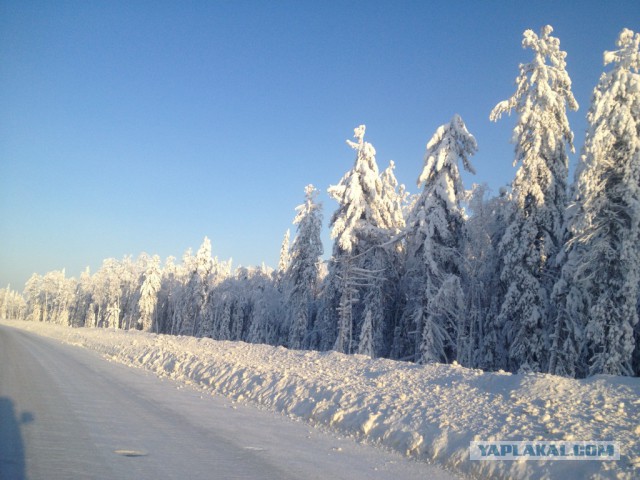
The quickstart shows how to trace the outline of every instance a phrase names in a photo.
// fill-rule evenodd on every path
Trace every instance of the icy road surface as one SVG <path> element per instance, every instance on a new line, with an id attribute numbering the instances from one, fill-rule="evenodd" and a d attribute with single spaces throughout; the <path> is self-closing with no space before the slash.
<path id="1" fill-rule="evenodd" d="M 324 433 L 284 417 L 248 406 L 235 405 L 223 397 L 205 395 L 171 380 L 163 379 L 144 371 L 108 362 L 93 352 L 0 325 L 0 479 L 154 479 L 288 479 L 444 479 L 457 478 L 443 470 Z"/>

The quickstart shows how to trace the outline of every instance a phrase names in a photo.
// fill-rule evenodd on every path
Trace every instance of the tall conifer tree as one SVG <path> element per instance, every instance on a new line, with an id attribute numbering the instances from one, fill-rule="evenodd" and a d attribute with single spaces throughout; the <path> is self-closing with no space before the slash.
<path id="1" fill-rule="evenodd" d="M 594 92 L 588 117 L 589 125 L 584 150 L 576 175 L 575 198 L 571 210 L 569 225 L 570 238 L 561 277 L 556 286 L 555 293 L 559 304 L 550 367 L 552 373 L 581 376 L 587 374 L 633 374 L 634 328 L 638 322 L 638 293 L 640 273 L 640 74 L 640 34 L 624 29 L 617 42 L 618 50 L 604 53 L 605 64 L 613 64 L 612 71 L 603 74 Z"/>
<path id="2" fill-rule="evenodd" d="M 530 63 L 520 64 L 520 73 L 516 80 L 517 90 L 511 98 L 499 103 L 489 117 L 496 122 L 503 114 L 516 110 L 518 119 L 514 132 L 515 154 L 514 165 L 520 165 L 512 185 L 512 196 L 514 203 L 500 250 L 504 264 L 501 276 L 506 292 L 498 318 L 509 346 L 509 366 L 512 370 L 539 371 L 546 368 L 550 326 L 546 318 L 549 313 L 549 296 L 554 277 L 554 259 L 560 249 L 563 238 L 564 212 L 566 205 L 566 189 L 568 162 L 567 147 L 573 151 L 573 136 L 566 115 L 566 107 L 575 110 L 579 107 L 571 91 L 571 81 L 566 71 L 565 52 L 561 51 L 559 40 L 551 35 L 552 26 L 544 26 L 539 37 L 531 29 L 524 32 L 522 46 L 532 50 L 535 56 Z"/>

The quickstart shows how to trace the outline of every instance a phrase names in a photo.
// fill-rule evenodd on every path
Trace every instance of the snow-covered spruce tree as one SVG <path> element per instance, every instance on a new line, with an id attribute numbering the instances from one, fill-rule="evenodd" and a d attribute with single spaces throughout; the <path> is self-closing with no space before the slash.
<path id="1" fill-rule="evenodd" d="M 394 328 L 397 322 L 399 303 L 399 290 L 404 258 L 404 252 L 402 240 L 402 233 L 405 226 L 404 209 L 406 198 L 404 185 L 399 185 L 394 173 L 395 165 L 391 160 L 389 165 L 380 176 L 382 189 L 380 197 L 381 210 L 386 218 L 386 227 L 379 232 L 381 244 L 372 251 L 363 266 L 365 270 L 361 276 L 370 286 L 365 293 L 364 302 L 371 312 L 372 318 L 372 325 L 373 349 L 370 356 L 390 356 L 393 345 Z M 367 309 L 360 315 L 366 320 Z"/>
<path id="2" fill-rule="evenodd" d="M 34 272 L 31 277 L 26 281 L 23 296 L 25 298 L 26 306 L 26 318 L 28 321 L 39 322 L 43 321 L 41 293 L 42 287 L 42 276 Z"/>
<path id="3" fill-rule="evenodd" d="M 212 325 L 211 338 L 218 340 L 231 340 L 231 317 L 232 309 L 235 298 L 235 290 L 237 282 L 232 273 L 228 278 L 211 290 L 210 297 L 207 303 L 207 311 L 206 315 L 212 319 Z"/>
<path id="4" fill-rule="evenodd" d="M 217 306 L 213 303 L 217 297 L 216 291 L 221 284 L 231 277 L 232 260 L 220 261 L 217 256 L 212 259 L 212 268 L 207 281 L 207 290 L 208 292 L 201 310 L 201 320 L 196 331 L 196 335 L 200 337 L 215 338 L 216 324 L 216 312 Z"/>
<path id="5" fill-rule="evenodd" d="M 561 274 L 554 286 L 552 299 L 555 307 L 555 311 L 548 372 L 558 375 L 573 377 L 584 377 L 588 374 L 586 355 L 586 346 L 584 337 L 589 308 L 588 296 L 579 281 L 573 277 L 578 269 L 580 259 L 585 253 L 585 245 L 576 244 L 570 235 L 565 247 L 566 255 L 560 255 L 558 259 L 562 266 Z M 575 204 L 571 206 L 570 211 L 575 209 Z M 573 226 L 569 225 L 568 229 L 573 230 Z"/>
<path id="6" fill-rule="evenodd" d="M 121 293 L 122 289 L 120 275 L 121 268 L 120 263 L 115 259 L 109 258 L 104 260 L 101 268 L 97 271 L 93 277 L 93 290 L 92 295 L 95 305 L 95 326 L 101 328 L 110 328 L 117 329 L 121 328 L 120 320 L 121 308 Z"/>
<path id="7" fill-rule="evenodd" d="M 11 293 L 10 284 L 4 289 L 0 290 L 0 319 L 10 319 L 9 310 L 10 312 Z"/>
<path id="8" fill-rule="evenodd" d="M 35 274 L 28 280 L 25 286 L 24 295 L 26 301 L 27 311 L 27 319 L 34 321 L 48 322 L 66 325 L 70 325 L 70 312 L 74 302 L 74 294 L 76 287 L 76 283 L 75 279 L 66 278 L 64 269 L 62 270 L 49 272 L 42 276 Z"/>
<path id="9" fill-rule="evenodd" d="M 503 335 L 503 331 L 497 319 L 504 295 L 503 285 L 500 280 L 500 273 L 502 269 L 502 260 L 499 254 L 498 246 L 505 232 L 505 219 L 509 217 L 510 199 L 506 188 L 501 188 L 498 197 L 484 199 L 488 189 L 487 185 L 474 185 L 469 194 L 467 203 L 470 215 L 465 224 L 464 273 L 464 283 L 466 318 L 464 328 L 469 330 L 459 333 L 458 337 L 465 348 L 458 352 L 458 362 L 466 366 L 488 370 L 506 369 L 508 362 L 508 348 Z"/>
<path id="10" fill-rule="evenodd" d="M 357 353 L 363 355 L 373 357 L 374 353 L 373 340 L 373 331 L 372 318 L 371 311 L 367 309 L 365 313 L 365 317 L 360 333 L 360 337 L 359 342 L 358 349 Z"/>
<path id="11" fill-rule="evenodd" d="M 156 318 L 159 333 L 170 333 L 172 324 L 173 314 L 173 310 L 175 306 L 174 298 L 179 287 L 179 281 L 177 277 L 178 268 L 175 264 L 175 257 L 169 256 L 165 261 L 164 267 L 162 268 L 161 287 L 158 293 L 158 301 L 156 305 Z"/>
<path id="12" fill-rule="evenodd" d="M 169 333 L 177 335 L 180 334 L 180 329 L 183 321 L 183 317 L 186 312 L 186 306 L 188 303 L 188 291 L 187 286 L 192 274 L 196 269 L 196 260 L 190 247 L 183 254 L 181 263 L 176 266 L 174 278 L 175 284 L 175 288 L 170 298 L 169 310 L 171 313 L 170 329 Z"/>
<path id="13" fill-rule="evenodd" d="M 322 219 L 321 204 L 315 202 L 318 192 L 313 185 L 308 185 L 305 189 L 305 203 L 296 207 L 296 216 L 293 223 L 298 226 L 296 236 L 291 247 L 289 264 L 286 277 L 286 311 L 289 318 L 286 322 L 289 328 L 287 345 L 291 348 L 298 349 L 307 347 L 307 337 L 313 320 L 318 287 L 320 257 L 324 251 L 321 240 Z"/>
<path id="14" fill-rule="evenodd" d="M 19 292 L 11 290 L 10 285 L 4 290 L 3 309 L 3 318 L 17 320 L 23 320 L 26 306 L 24 299 Z"/>
<path id="15" fill-rule="evenodd" d="M 383 186 L 375 158 L 375 150 L 371 144 L 364 141 L 365 125 L 354 129 L 356 142 L 346 141 L 357 152 L 354 167 L 343 176 L 339 184 L 329 188 L 329 193 L 340 205 L 331 218 L 331 234 L 335 241 L 328 274 L 323 287 L 323 305 L 317 329 L 320 333 L 319 347 L 350 353 L 356 349 L 360 330 L 367 308 L 372 314 L 373 332 L 385 332 L 388 326 L 389 298 L 384 294 L 389 282 L 387 277 L 390 267 L 390 252 L 394 247 L 389 248 L 387 242 L 399 230 L 394 223 L 394 214 L 382 199 Z M 386 345 L 374 344 L 376 356 L 385 355 Z M 384 337 L 384 333 L 374 334 L 374 343 L 377 337 Z"/>
<path id="16" fill-rule="evenodd" d="M 552 35 L 552 26 L 544 26 L 539 37 L 531 30 L 524 31 L 522 46 L 533 50 L 534 57 L 532 62 L 520 65 L 520 74 L 516 80 L 517 90 L 510 99 L 499 103 L 491 112 L 490 119 L 496 122 L 503 114 L 516 110 L 518 121 L 514 131 L 515 154 L 514 165 L 520 165 L 512 185 L 512 196 L 514 204 L 505 234 L 500 245 L 504 266 L 500 276 L 507 290 L 498 319 L 504 328 L 509 351 L 509 368 L 514 371 L 541 371 L 547 368 L 550 326 L 547 317 L 550 313 L 549 298 L 555 275 L 554 260 L 562 244 L 568 163 L 567 146 L 573 151 L 573 136 L 566 115 L 566 107 L 576 111 L 578 105 L 571 92 L 571 81 L 565 69 L 566 52 L 560 51 L 560 41 Z"/>
<path id="17" fill-rule="evenodd" d="M 278 268 L 276 274 L 278 279 L 282 279 L 285 275 L 288 268 L 291 260 L 290 247 L 290 231 L 288 228 L 282 241 L 279 259 Z"/>
<path id="18" fill-rule="evenodd" d="M 638 322 L 638 293 L 640 273 L 640 74 L 640 34 L 624 29 L 617 42 L 619 50 L 604 54 L 605 64 L 613 64 L 612 70 L 602 75 L 593 95 L 591 107 L 587 116 L 589 124 L 581 161 L 576 173 L 575 197 L 569 221 L 570 238 L 561 277 L 556 286 L 556 295 L 559 301 L 554 348 L 550 370 L 554 373 L 579 376 L 599 373 L 625 375 L 633 375 L 634 329 Z"/>
<path id="19" fill-rule="evenodd" d="M 634 376 L 640 377 L 640 321 L 636 323 L 634 330 L 634 351 L 632 361 L 632 367 Z M 639 295 L 637 309 L 637 313 L 639 319 L 640 317 L 640 295 Z M 640 284 L 638 288 L 640 289 Z"/>
<path id="20" fill-rule="evenodd" d="M 195 336 L 198 332 L 208 297 L 209 285 L 209 277 L 213 270 L 213 260 L 211 256 L 211 244 L 209 239 L 205 237 L 194 259 L 185 258 L 185 264 L 188 262 L 189 273 L 187 282 L 183 288 L 174 315 L 176 322 L 176 333 L 182 335 L 190 335 Z"/>
<path id="21" fill-rule="evenodd" d="M 353 168 L 346 173 L 337 185 L 329 186 L 328 193 L 339 203 L 339 207 L 333 215 L 331 221 L 332 228 L 331 235 L 334 240 L 339 253 L 348 252 L 353 252 L 358 245 L 360 238 L 360 230 L 370 230 L 383 222 L 379 211 L 378 198 L 381 191 L 381 185 L 378 168 L 375 158 L 375 148 L 369 143 L 364 141 L 365 126 L 361 125 L 353 131 L 357 142 L 347 140 L 347 144 L 356 151 L 356 159 Z"/>
<path id="22" fill-rule="evenodd" d="M 231 332 L 230 330 L 232 314 L 232 307 L 230 298 L 226 296 L 222 297 L 222 301 L 221 303 L 222 307 L 219 311 L 219 313 L 216 317 L 215 322 L 216 328 L 216 334 L 215 338 L 221 340 L 227 340 L 231 338 Z"/>
<path id="23" fill-rule="evenodd" d="M 456 359 L 456 322 L 463 313 L 463 296 L 460 282 L 463 238 L 464 213 L 460 203 L 464 196 L 464 192 L 458 166 L 459 161 L 468 172 L 475 173 L 469 159 L 477 150 L 476 142 L 459 116 L 455 115 L 449 123 L 439 127 L 427 145 L 423 170 L 418 180 L 418 185 L 422 191 L 407 222 L 407 260 L 406 275 L 411 279 L 409 297 L 405 311 L 405 317 L 411 319 L 416 332 L 416 360 L 421 363 L 440 362 L 450 362 Z"/>
<path id="24" fill-rule="evenodd" d="M 150 261 L 148 266 L 144 274 L 144 280 L 141 286 L 140 293 L 139 306 L 140 318 L 138 326 L 143 330 L 149 332 L 153 331 L 158 333 L 158 326 L 156 316 L 156 308 L 158 301 L 158 296 L 161 286 L 162 275 L 160 269 L 160 257 L 154 256 Z"/>
<path id="25" fill-rule="evenodd" d="M 143 275 L 150 257 L 146 253 L 142 253 L 134 263 L 131 256 L 126 256 L 120 263 L 120 268 L 119 273 L 121 281 L 121 301 L 120 328 L 127 329 L 136 328 L 139 315 L 138 310 L 140 290 L 143 280 Z"/>
<path id="26" fill-rule="evenodd" d="M 10 284 L 4 289 L 0 290 L 0 318 L 6 319 L 21 320 L 24 313 L 25 302 L 22 296 L 18 292 L 11 290 Z"/>
<path id="27" fill-rule="evenodd" d="M 405 226 L 404 208 L 406 204 L 406 200 L 408 195 L 404 185 L 399 185 L 394 173 L 395 167 L 395 161 L 390 161 L 388 167 L 384 170 L 380 176 L 382 189 L 381 200 L 382 207 L 389 217 L 390 230 L 395 234 L 403 230 Z M 401 242 L 395 242 L 392 246 L 397 251 L 401 251 Z"/>
<path id="28" fill-rule="evenodd" d="M 195 258 L 190 247 L 182 254 L 181 262 L 175 265 L 174 280 L 175 286 L 174 290 L 169 298 L 170 303 L 168 309 L 171 314 L 170 321 L 170 326 L 169 333 L 173 335 L 178 335 L 180 331 L 181 326 L 185 309 L 187 291 L 186 287 L 192 272 L 195 268 Z"/>
<path id="29" fill-rule="evenodd" d="M 221 284 L 212 298 L 211 302 L 216 302 L 214 316 L 214 338 L 227 338 L 231 340 L 240 340 L 252 343 L 265 343 L 274 345 L 284 343 L 280 329 L 284 313 L 282 297 L 281 292 L 277 289 L 273 280 L 274 271 L 263 266 L 262 268 L 250 267 L 252 268 L 239 267 L 236 271 L 234 276 Z"/>
<path id="30" fill-rule="evenodd" d="M 80 275 L 80 277 L 77 283 L 73 298 L 71 321 L 70 325 L 74 327 L 79 327 L 88 326 L 87 317 L 90 310 L 90 306 L 92 302 L 91 292 L 92 288 L 92 280 L 89 267 L 87 267 Z"/>
<path id="31" fill-rule="evenodd" d="M 45 305 L 47 321 L 66 326 L 70 324 L 69 314 L 73 301 L 76 285 L 75 279 L 66 278 L 66 274 L 65 269 L 57 271 L 52 271 L 45 274 L 43 278 L 43 286 L 46 299 Z"/>
<path id="32" fill-rule="evenodd" d="M 246 276 L 242 275 L 244 281 L 240 288 L 245 301 L 243 310 L 245 331 L 242 332 L 239 338 L 249 343 L 259 343 L 276 345 L 282 343 L 280 328 L 285 314 L 282 309 L 282 294 L 276 287 L 274 280 L 274 271 L 263 264 L 261 268 L 255 268 L 247 269 Z"/>
<path id="33" fill-rule="evenodd" d="M 389 233 L 390 242 L 383 250 L 386 256 L 385 287 L 384 296 L 387 300 L 386 312 L 387 317 L 385 330 L 378 329 L 373 332 L 375 345 L 384 345 L 382 355 L 394 358 L 396 347 L 396 334 L 400 329 L 404 300 L 402 296 L 402 281 L 405 258 L 405 252 L 402 232 L 405 228 L 405 212 L 408 196 L 404 185 L 399 185 L 394 173 L 395 163 L 391 160 L 388 167 L 381 174 L 382 189 L 381 202 L 385 211 L 389 212 L 392 226 Z"/>

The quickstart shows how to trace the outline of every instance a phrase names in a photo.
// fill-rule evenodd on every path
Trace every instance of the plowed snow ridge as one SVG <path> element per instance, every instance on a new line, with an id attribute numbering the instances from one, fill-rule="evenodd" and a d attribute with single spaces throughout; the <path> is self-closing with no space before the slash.
<path id="1" fill-rule="evenodd" d="M 112 360 L 151 371 L 242 402 L 252 403 L 369 443 L 396 450 L 416 459 L 441 464 L 452 470 L 480 477 L 505 478 L 640 478 L 640 379 L 600 375 L 579 381 L 546 374 L 515 375 L 501 372 L 487 373 L 454 365 L 435 364 L 423 366 L 402 362 L 329 352 L 297 351 L 278 347 L 137 332 L 81 328 L 73 329 L 56 325 L 27 322 L 5 322 L 10 325 L 93 350 Z M 474 440 L 486 441 L 495 440 L 527 441 L 540 440 L 612 440 L 620 442 L 622 456 L 619 462 L 583 461 L 469 461 L 469 443 Z"/>

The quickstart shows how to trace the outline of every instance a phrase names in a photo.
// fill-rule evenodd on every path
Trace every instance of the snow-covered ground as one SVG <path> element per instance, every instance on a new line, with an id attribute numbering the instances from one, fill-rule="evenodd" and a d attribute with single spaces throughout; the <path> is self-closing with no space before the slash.
<path id="1" fill-rule="evenodd" d="M 131 366 L 140 367 L 230 398 L 238 402 L 248 402 L 371 444 L 395 450 L 419 460 L 441 464 L 451 470 L 477 477 L 506 478 L 640 478 L 640 378 L 600 376 L 577 380 L 543 374 L 515 375 L 507 373 L 487 373 L 454 365 L 433 364 L 427 366 L 332 352 L 293 351 L 280 347 L 151 334 L 134 331 L 118 331 L 98 329 L 72 329 L 55 325 L 27 322 L 6 322 L 11 325 L 99 352 L 107 358 Z M 620 461 L 469 461 L 469 443 L 474 440 L 483 441 L 603 440 L 620 442 L 621 457 Z"/>
<path id="2" fill-rule="evenodd" d="M 438 466 L 409 460 L 394 452 L 388 452 L 287 418 L 280 414 L 231 401 L 221 395 L 213 395 L 169 378 L 158 377 L 152 372 L 105 360 L 99 353 L 0 324 L 0 480 L 210 480 L 214 479 L 255 480 L 454 480 L 461 478 Z"/>

